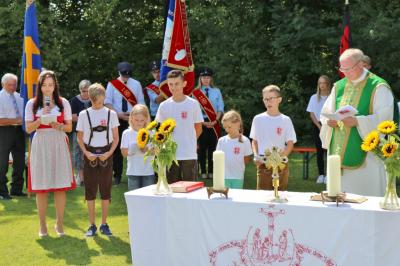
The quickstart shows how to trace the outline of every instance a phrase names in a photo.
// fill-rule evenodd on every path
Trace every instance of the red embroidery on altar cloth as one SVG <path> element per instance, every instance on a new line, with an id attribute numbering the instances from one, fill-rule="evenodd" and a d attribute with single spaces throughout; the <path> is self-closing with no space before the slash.
<path id="1" fill-rule="evenodd" d="M 182 119 L 186 119 L 187 117 L 187 112 L 186 111 L 182 111 L 181 113 L 181 117 Z"/>
<path id="2" fill-rule="evenodd" d="M 247 234 L 244 239 L 238 240 L 232 240 L 222 244 L 216 248 L 209 251 L 209 261 L 211 266 L 222 265 L 225 253 L 228 257 L 229 265 L 269 265 L 306 266 L 303 260 L 310 255 L 314 259 L 320 260 L 321 265 L 330 266 L 337 266 L 336 262 L 318 250 L 297 242 L 294 236 L 292 228 L 285 229 L 280 232 L 275 233 L 275 221 L 278 216 L 285 218 L 285 209 L 275 209 L 275 205 L 270 205 L 266 208 L 260 208 L 259 213 L 265 215 L 267 220 L 267 227 L 261 227 L 250 226 Z"/>

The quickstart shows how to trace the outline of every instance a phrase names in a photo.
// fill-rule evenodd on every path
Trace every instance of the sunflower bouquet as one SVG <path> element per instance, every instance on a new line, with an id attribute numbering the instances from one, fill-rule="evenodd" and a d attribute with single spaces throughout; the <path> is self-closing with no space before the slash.
<path id="1" fill-rule="evenodd" d="M 169 194 L 171 192 L 166 179 L 166 170 L 170 168 L 173 162 L 177 163 L 176 158 L 176 153 L 177 145 L 173 138 L 172 133 L 176 125 L 175 119 L 168 119 L 161 123 L 154 121 L 148 124 L 146 128 L 140 129 L 137 136 L 137 141 L 139 148 L 144 148 L 149 143 L 151 144 L 151 148 L 145 153 L 145 160 L 147 160 L 149 156 L 153 156 L 152 163 L 153 168 L 158 174 L 158 182 L 156 188 L 156 194 Z M 164 189 L 164 193 L 161 190 Z"/>
<path id="2" fill-rule="evenodd" d="M 372 152 L 384 163 L 387 175 L 387 186 L 384 200 L 381 204 L 381 207 L 387 209 L 398 209 L 400 208 L 397 197 L 396 188 L 396 177 L 400 175 L 400 152 L 399 147 L 400 139 L 396 123 L 392 121 L 383 121 L 378 125 L 377 130 L 374 130 L 367 135 L 363 141 L 361 149 L 367 152 Z"/>

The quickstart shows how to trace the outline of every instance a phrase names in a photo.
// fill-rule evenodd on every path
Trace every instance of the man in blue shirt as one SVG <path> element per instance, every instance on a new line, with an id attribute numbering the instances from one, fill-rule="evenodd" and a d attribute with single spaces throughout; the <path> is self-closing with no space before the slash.
<path id="1" fill-rule="evenodd" d="M 151 118 L 153 121 L 155 117 L 158 109 L 161 102 L 165 100 L 164 96 L 161 93 L 159 88 L 160 82 L 160 65 L 158 61 L 152 61 L 149 66 L 150 66 L 150 70 L 152 75 L 154 79 L 154 81 L 145 88 L 147 90 L 145 90 L 149 98 L 149 106 Z"/>

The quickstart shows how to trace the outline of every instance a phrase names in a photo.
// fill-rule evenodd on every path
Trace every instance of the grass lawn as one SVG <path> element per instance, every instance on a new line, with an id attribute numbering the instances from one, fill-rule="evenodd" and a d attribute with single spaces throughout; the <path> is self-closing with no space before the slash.
<path id="1" fill-rule="evenodd" d="M 34 195 L 30 198 L 21 198 L 15 197 L 10 201 L 0 200 L 0 265 L 124 265 L 132 265 L 129 239 L 127 213 L 123 194 L 127 189 L 126 179 L 117 187 L 113 187 L 112 198 L 108 222 L 115 236 L 109 238 L 100 234 L 93 238 L 87 238 L 83 236 L 88 226 L 87 211 L 83 196 L 84 190 L 80 187 L 73 191 L 67 193 L 67 205 L 65 213 L 65 228 L 66 236 L 61 238 L 57 237 L 53 229 L 55 222 L 54 206 L 52 196 L 49 197 L 49 205 L 47 219 L 49 236 L 42 239 L 38 237 L 38 219 Z M 300 154 L 293 154 L 290 159 L 289 191 L 312 191 L 319 192 L 324 189 L 324 185 L 315 184 L 315 178 L 317 174 L 315 158 L 312 159 L 310 166 L 310 180 L 302 180 L 302 158 Z M 254 190 L 256 182 L 255 168 L 251 162 L 246 170 L 244 188 Z M 211 180 L 207 180 L 206 185 L 211 186 Z M 100 222 L 100 212 L 96 221 Z M 97 211 L 100 211 L 100 206 L 96 205 Z"/>

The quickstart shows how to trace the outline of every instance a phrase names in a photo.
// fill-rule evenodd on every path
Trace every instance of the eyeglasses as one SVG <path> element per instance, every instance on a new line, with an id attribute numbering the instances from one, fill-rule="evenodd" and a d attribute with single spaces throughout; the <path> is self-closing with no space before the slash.
<path id="1" fill-rule="evenodd" d="M 346 72 L 350 71 L 359 63 L 361 62 L 359 61 L 357 61 L 352 67 L 348 68 L 343 68 L 341 65 L 338 69 L 342 72 Z"/>
<path id="2" fill-rule="evenodd" d="M 274 99 L 281 98 L 281 96 L 274 96 L 276 97 L 264 98 L 263 97 L 263 101 L 268 102 Z"/>

